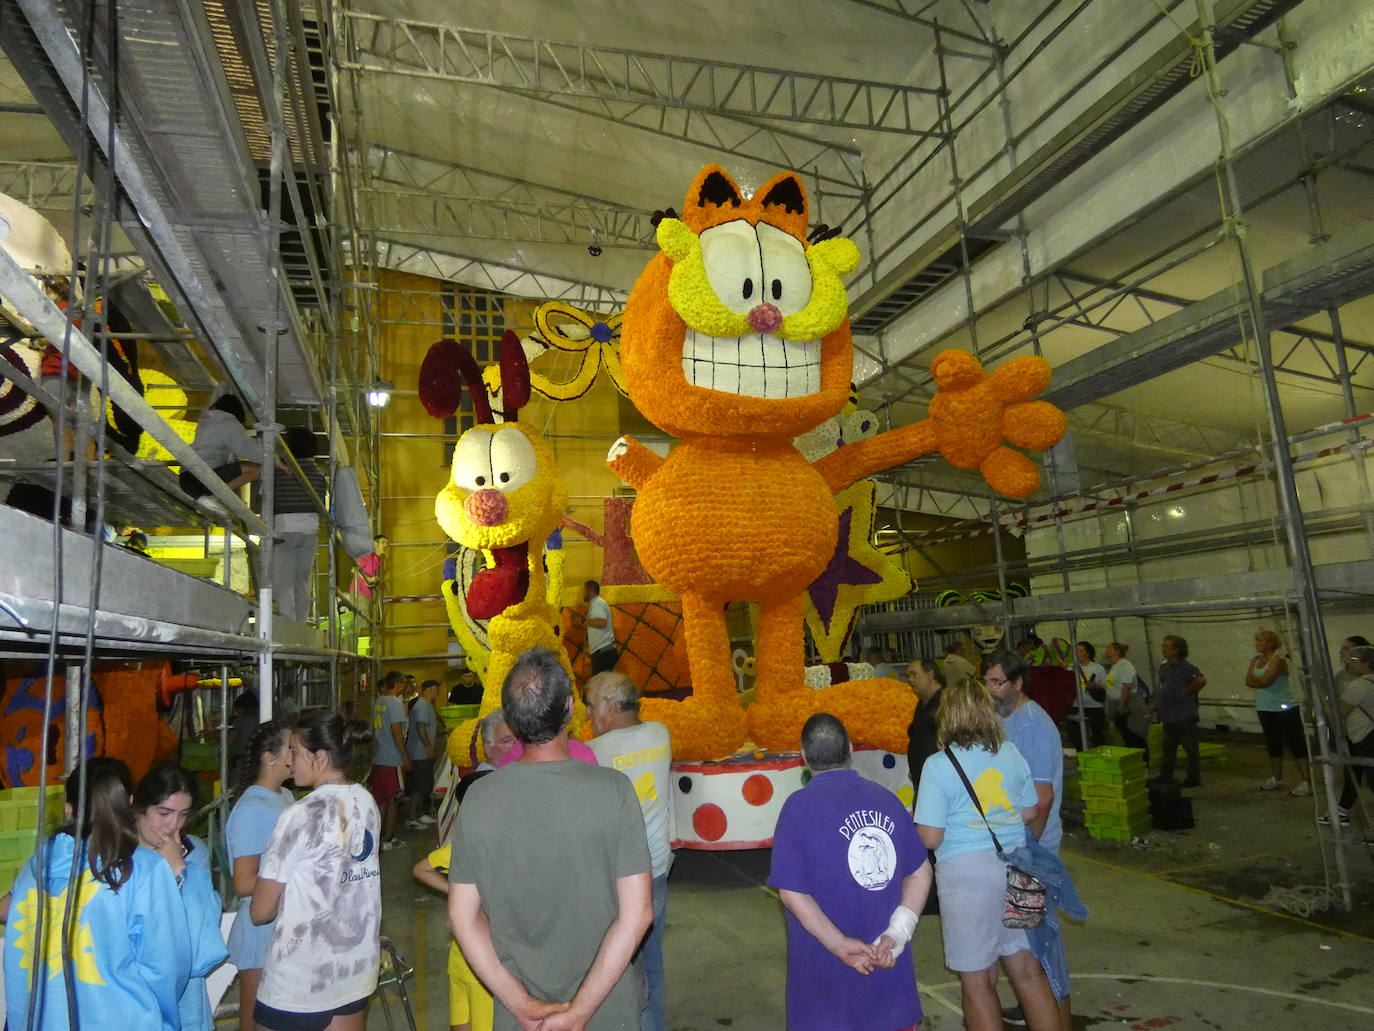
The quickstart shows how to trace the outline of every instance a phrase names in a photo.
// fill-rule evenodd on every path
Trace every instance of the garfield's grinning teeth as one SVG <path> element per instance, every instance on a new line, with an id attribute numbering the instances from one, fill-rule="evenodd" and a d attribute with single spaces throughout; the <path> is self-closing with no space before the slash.
<path id="1" fill-rule="evenodd" d="M 768 399 L 796 398 L 820 391 L 820 341 L 801 342 L 784 340 L 771 334 L 752 334 L 735 338 L 716 338 L 697 333 L 689 328 L 684 338 L 682 362 L 684 376 L 689 384 L 721 392 Z"/>

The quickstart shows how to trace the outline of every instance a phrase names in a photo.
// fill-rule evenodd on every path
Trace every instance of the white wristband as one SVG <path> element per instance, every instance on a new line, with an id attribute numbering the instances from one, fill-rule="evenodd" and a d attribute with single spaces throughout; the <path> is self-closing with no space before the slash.
<path id="1" fill-rule="evenodd" d="M 885 935 L 894 942 L 894 954 L 901 952 L 914 935 L 919 919 L 919 915 L 906 907 L 898 905 L 890 915 L 888 927 L 872 944 L 876 946 L 881 938 Z"/>

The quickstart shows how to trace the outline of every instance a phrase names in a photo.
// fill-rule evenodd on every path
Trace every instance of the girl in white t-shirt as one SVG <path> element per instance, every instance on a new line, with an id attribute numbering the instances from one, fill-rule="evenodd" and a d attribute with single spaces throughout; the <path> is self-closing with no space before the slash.
<path id="1" fill-rule="evenodd" d="M 346 778 L 359 748 L 370 745 L 374 737 L 368 724 L 321 711 L 303 716 L 291 734 L 289 760 L 295 785 L 315 789 L 283 813 L 261 860 L 250 909 L 255 924 L 276 920 L 254 1008 L 254 1023 L 272 1031 L 363 1031 L 367 1001 L 376 987 L 380 948 L 380 815 L 369 791 Z"/>
<path id="2" fill-rule="evenodd" d="M 1126 658 L 1127 646 L 1117 642 L 1111 642 L 1105 646 L 1105 655 L 1109 664 L 1105 682 L 1107 712 L 1118 730 L 1126 747 L 1148 749 L 1145 735 L 1144 699 L 1139 689 L 1136 670 L 1132 662 Z"/>

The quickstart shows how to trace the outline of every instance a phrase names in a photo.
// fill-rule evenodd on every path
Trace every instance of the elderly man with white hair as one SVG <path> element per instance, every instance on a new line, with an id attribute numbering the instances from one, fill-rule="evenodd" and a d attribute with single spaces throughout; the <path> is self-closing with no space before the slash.
<path id="1" fill-rule="evenodd" d="M 647 1007 L 641 1015 L 641 1031 L 667 1031 L 662 947 L 667 901 L 667 881 L 673 858 L 671 847 L 673 822 L 670 771 L 672 752 L 669 731 L 663 723 L 640 721 L 640 691 L 625 673 L 600 672 L 586 683 L 586 706 L 595 736 L 588 742 L 600 765 L 619 770 L 630 779 L 642 809 L 651 863 L 653 912 L 653 924 L 641 950 L 648 989 Z"/>
<path id="2" fill-rule="evenodd" d="M 497 768 L 517 744 L 517 740 L 507 721 L 503 710 L 499 706 L 480 721 L 479 728 L 486 760 L 475 768 L 480 771 L 490 771 Z"/>

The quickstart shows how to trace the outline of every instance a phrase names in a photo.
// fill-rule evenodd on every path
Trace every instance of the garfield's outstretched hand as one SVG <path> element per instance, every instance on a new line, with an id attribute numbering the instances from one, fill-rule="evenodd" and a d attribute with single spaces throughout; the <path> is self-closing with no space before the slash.
<path id="1" fill-rule="evenodd" d="M 1036 356 L 1017 357 L 986 376 L 978 359 L 965 351 L 945 350 L 932 361 L 931 370 L 939 390 L 929 405 L 930 423 L 934 426 L 940 454 L 954 467 L 979 470 L 990 487 L 1007 496 L 1022 499 L 1039 487 L 1040 471 L 1029 458 L 1005 445 L 1043 451 L 1056 445 L 1068 428 L 1063 412 L 1049 402 L 1029 400 L 1048 386 L 1051 373 L 1049 363 Z"/>

